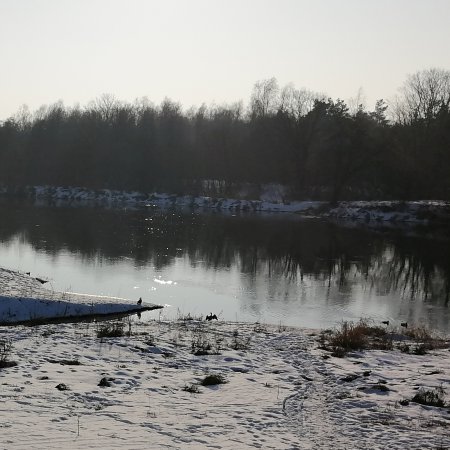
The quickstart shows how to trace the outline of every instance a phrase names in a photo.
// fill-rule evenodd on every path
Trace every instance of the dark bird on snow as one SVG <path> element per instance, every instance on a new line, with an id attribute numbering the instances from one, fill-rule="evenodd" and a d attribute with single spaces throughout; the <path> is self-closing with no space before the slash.
<path id="1" fill-rule="evenodd" d="M 30 272 L 26 272 L 26 275 L 30 275 Z"/>
<path id="2" fill-rule="evenodd" d="M 142 299 L 141 296 L 137 302 L 138 305 L 141 305 L 142 303 Z"/>
<path id="3" fill-rule="evenodd" d="M 402 322 L 400 325 L 405 328 L 408 328 L 408 323 L 406 322 Z"/>
<path id="4" fill-rule="evenodd" d="M 217 315 L 215 314 L 209 313 L 211 314 L 207 315 L 205 319 L 208 321 L 210 321 L 214 319 L 214 320 L 218 320 Z"/>
<path id="5" fill-rule="evenodd" d="M 41 278 L 37 277 L 35 279 L 42 284 L 44 284 L 48 282 L 50 280 L 45 280 Z"/>
<path id="6" fill-rule="evenodd" d="M 382 321 L 382 325 L 383 324 L 388 326 L 389 324 L 389 320 L 385 321 Z"/>

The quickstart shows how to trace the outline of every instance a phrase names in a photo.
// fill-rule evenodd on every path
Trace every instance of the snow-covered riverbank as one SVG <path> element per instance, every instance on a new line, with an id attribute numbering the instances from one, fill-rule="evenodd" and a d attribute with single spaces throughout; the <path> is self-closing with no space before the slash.
<path id="1" fill-rule="evenodd" d="M 0 340 L 12 342 L 9 360 L 17 362 L 16 366 L 0 369 L 2 406 L 0 410 L 0 447 L 7 449 L 114 449 L 161 449 L 237 449 L 441 449 L 450 447 L 450 407 L 423 406 L 410 401 L 420 388 L 433 390 L 450 387 L 450 355 L 448 347 L 429 351 L 426 355 L 404 353 L 397 350 L 370 350 L 351 353 L 343 358 L 330 357 L 330 353 L 322 349 L 318 332 L 257 324 L 187 321 L 155 322 L 130 324 L 130 334 L 121 337 L 99 338 L 99 323 L 82 323 L 0 328 Z M 201 385 L 208 375 L 216 375 L 224 384 Z"/>
<path id="2" fill-rule="evenodd" d="M 20 189 L 20 195 L 24 195 L 34 199 L 38 202 L 51 202 L 56 205 L 79 205 L 92 204 L 105 207 L 132 207 L 169 208 L 173 207 L 197 210 L 202 209 L 212 209 L 224 212 L 265 212 L 269 213 L 280 212 L 295 213 L 308 217 L 319 217 L 341 221 L 359 221 L 379 223 L 401 224 L 408 223 L 450 222 L 450 202 L 442 201 L 349 201 L 340 202 L 337 206 L 331 206 L 328 202 L 318 201 L 287 201 L 272 192 L 267 192 L 259 199 L 251 200 L 239 198 L 224 198 L 186 195 L 180 196 L 163 193 L 153 193 L 131 192 L 105 189 L 99 190 L 93 190 L 77 187 L 32 186 Z M 5 188 L 0 188 L 0 195 L 13 195 Z"/>
<path id="3" fill-rule="evenodd" d="M 52 320 L 70 320 L 90 316 L 104 316 L 145 311 L 160 308 L 160 306 L 151 304 L 145 302 L 140 305 L 127 299 L 83 294 L 68 292 L 59 292 L 46 288 L 45 280 L 34 277 L 29 274 L 5 269 L 0 267 L 0 324 L 6 325 L 31 321 L 35 323 Z"/>

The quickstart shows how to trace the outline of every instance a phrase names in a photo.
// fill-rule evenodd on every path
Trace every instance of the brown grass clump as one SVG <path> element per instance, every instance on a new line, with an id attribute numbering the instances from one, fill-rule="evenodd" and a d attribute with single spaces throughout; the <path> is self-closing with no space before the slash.
<path id="1" fill-rule="evenodd" d="M 344 321 L 337 330 L 325 330 L 321 332 L 318 338 L 319 348 L 323 350 L 330 351 L 332 356 L 338 357 L 342 357 L 346 356 L 348 352 L 368 349 L 387 350 L 392 350 L 397 349 L 403 352 L 418 355 L 425 355 L 429 350 L 449 348 L 450 342 L 448 338 L 440 338 L 435 336 L 426 327 L 412 327 L 404 331 L 403 335 L 398 335 L 398 333 L 389 332 L 386 328 L 374 325 L 373 322 L 367 319 L 362 319 L 358 322 Z M 404 343 L 404 335 L 410 338 Z"/>
<path id="2" fill-rule="evenodd" d="M 122 322 L 112 322 L 114 323 L 109 322 L 111 323 L 106 323 L 101 325 L 97 331 L 97 337 L 100 338 L 105 338 L 120 337 L 124 336 L 124 323 Z"/>
<path id="3" fill-rule="evenodd" d="M 388 349 L 392 348 L 392 342 L 386 337 L 387 335 L 386 331 L 382 328 L 372 325 L 366 320 L 361 319 L 358 323 L 348 322 L 343 322 L 338 330 L 330 334 L 329 341 L 329 345 L 331 348 L 334 356 L 343 357 L 348 351 L 361 350 L 371 348 L 375 348 Z"/>
<path id="4" fill-rule="evenodd" d="M 411 353 L 418 355 L 425 355 L 431 350 L 447 348 L 449 347 L 450 343 L 448 339 L 438 337 L 425 327 L 423 326 L 416 327 L 412 327 L 405 330 L 404 335 L 410 338 L 416 345 L 403 344 L 398 347 L 402 352 Z"/>
<path id="5" fill-rule="evenodd" d="M 366 329 L 365 325 L 361 324 L 355 324 L 351 322 L 343 322 L 341 326 L 340 330 L 334 333 L 330 340 L 330 344 L 334 347 L 338 347 L 347 350 L 360 350 L 366 348 L 367 342 L 367 336 Z"/>
<path id="6" fill-rule="evenodd" d="M 422 326 L 417 326 L 419 327 L 414 327 L 407 329 L 404 333 L 405 335 L 409 337 L 413 340 L 415 341 L 426 342 L 433 340 L 433 337 L 431 333 L 426 327 Z"/>

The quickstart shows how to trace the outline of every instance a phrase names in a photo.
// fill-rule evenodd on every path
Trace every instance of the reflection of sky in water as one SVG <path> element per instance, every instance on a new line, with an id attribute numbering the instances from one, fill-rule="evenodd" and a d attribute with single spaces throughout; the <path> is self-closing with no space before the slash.
<path id="1" fill-rule="evenodd" d="M 286 215 L 226 217 L 217 214 L 184 216 L 163 211 L 109 211 L 83 208 L 35 208 L 21 205 L 11 208 L 0 203 L 0 216 L 10 218 L 0 224 L 0 266 L 20 270 L 51 279 L 49 288 L 121 297 L 169 305 L 161 315 L 170 318 L 180 315 L 205 315 L 212 312 L 227 320 L 253 321 L 309 327 L 329 327 L 342 320 L 365 317 L 377 320 L 405 321 L 450 330 L 449 309 L 445 304 L 445 278 L 439 271 L 450 271 L 447 253 L 440 242 L 423 239 L 412 240 L 401 235 L 389 238 L 364 231 L 343 229 L 323 222 L 302 221 Z M 421 293 L 424 273 L 431 274 L 429 298 L 424 301 Z M 151 220 L 157 233 L 148 231 L 146 225 Z"/>
<path id="2" fill-rule="evenodd" d="M 6 244 L 0 244 L 0 266 L 30 272 L 36 276 L 47 276 L 52 280 L 49 284 L 50 289 L 71 291 L 136 299 L 142 297 L 145 301 L 169 305 L 160 315 L 164 318 L 174 318 L 180 315 L 204 315 L 213 312 L 225 320 L 252 321 L 316 328 L 332 326 L 342 320 L 364 317 L 380 320 L 406 320 L 448 330 L 449 316 L 448 308 L 433 306 L 425 302 L 402 299 L 396 294 L 379 295 L 378 289 L 365 284 L 357 277 L 343 290 L 334 281 L 329 285 L 328 280 L 316 279 L 312 276 L 304 276 L 303 280 L 272 276 L 263 271 L 253 275 L 240 273 L 238 265 L 224 269 L 208 269 L 199 261 L 193 265 L 187 256 L 175 258 L 172 264 L 158 270 L 151 266 L 136 266 L 132 259 L 126 258 L 113 262 L 96 258 L 88 261 L 67 250 L 54 255 L 35 250 L 23 240 L 17 238 Z M 147 317 L 158 317 L 160 312 L 150 312 Z"/>

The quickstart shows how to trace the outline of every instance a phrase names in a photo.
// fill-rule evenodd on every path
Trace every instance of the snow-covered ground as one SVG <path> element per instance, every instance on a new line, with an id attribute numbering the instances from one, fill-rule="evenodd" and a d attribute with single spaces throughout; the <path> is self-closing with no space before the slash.
<path id="1" fill-rule="evenodd" d="M 0 267 L 0 324 L 15 323 L 29 321 L 40 321 L 46 319 L 56 319 L 67 320 L 74 317 L 116 314 L 121 314 L 136 310 L 141 311 L 159 308 L 159 306 L 144 302 L 140 305 L 133 301 L 121 298 L 90 295 L 70 292 L 60 292 L 49 289 L 39 279 L 28 274 L 10 270 Z"/>
<path id="2" fill-rule="evenodd" d="M 450 407 L 442 408 L 409 403 L 402 406 L 399 402 L 413 397 L 419 387 L 448 389 L 450 380 L 450 355 L 448 347 L 421 356 L 401 353 L 397 350 L 373 350 L 351 354 L 344 358 L 328 357 L 328 353 L 319 349 L 318 334 L 311 331 L 256 324 L 186 321 L 134 323 L 129 337 L 97 338 L 100 323 L 57 324 L 32 327 L 0 327 L 0 340 L 11 340 L 13 346 L 9 359 L 18 365 L 1 369 L 0 447 L 7 449 L 142 449 L 146 448 L 195 449 L 441 449 L 450 447 Z M 222 375 L 227 383 L 208 386 L 199 384 L 209 374 Z M 192 349 L 207 348 L 209 343 L 212 354 L 195 356 Z M 387 390 L 379 390 L 380 383 Z"/>

